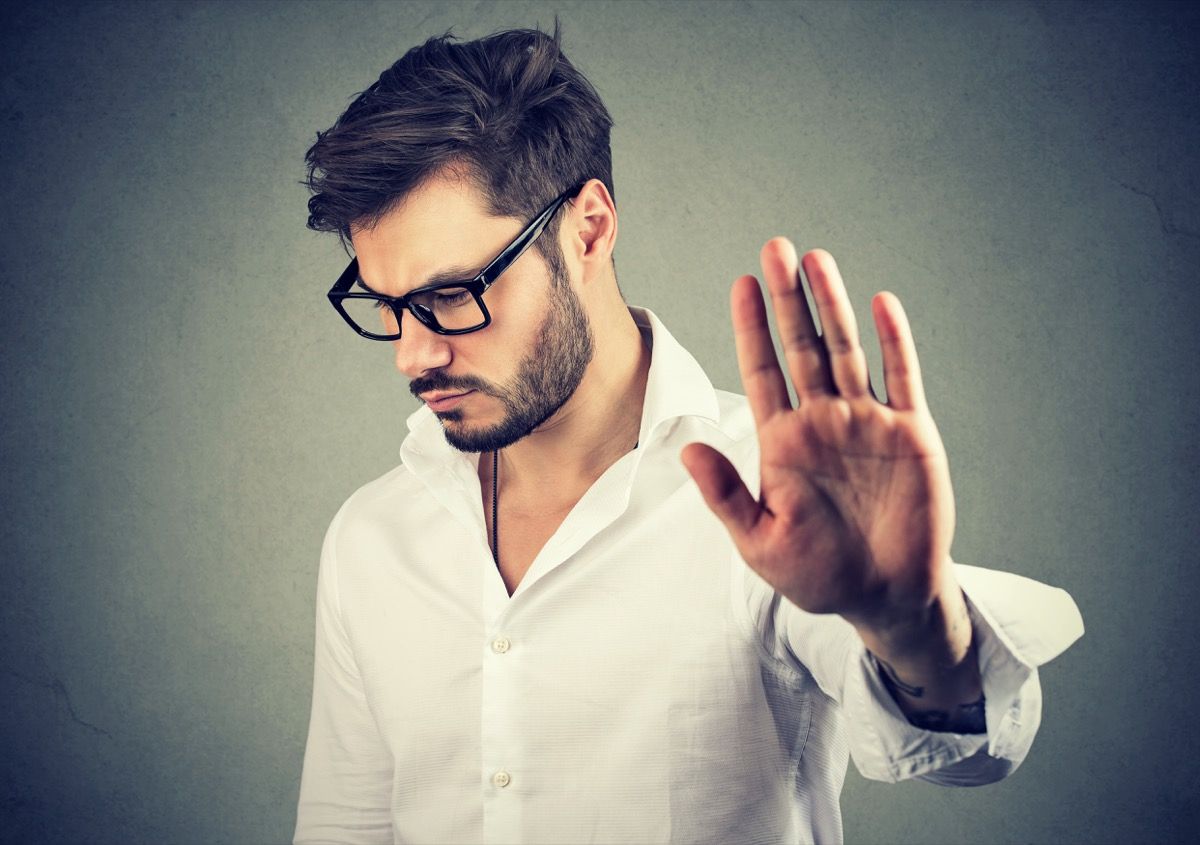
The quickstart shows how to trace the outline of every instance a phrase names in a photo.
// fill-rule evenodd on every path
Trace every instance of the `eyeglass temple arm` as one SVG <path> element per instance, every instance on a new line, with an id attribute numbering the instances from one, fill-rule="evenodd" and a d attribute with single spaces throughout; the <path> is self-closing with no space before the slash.
<path id="1" fill-rule="evenodd" d="M 538 238 L 562 204 L 579 192 L 587 182 L 583 182 L 563 193 L 545 208 L 531 223 L 523 235 L 506 249 L 482 271 L 479 278 L 484 282 L 485 290 L 493 284 L 496 278 Z"/>

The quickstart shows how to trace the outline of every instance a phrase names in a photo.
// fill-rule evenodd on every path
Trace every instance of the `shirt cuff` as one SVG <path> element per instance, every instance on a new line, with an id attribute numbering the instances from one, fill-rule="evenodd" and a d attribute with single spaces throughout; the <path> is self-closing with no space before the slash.
<path id="1" fill-rule="evenodd" d="M 1031 746 L 1041 719 L 1041 692 L 1036 667 L 1057 655 L 1082 634 L 1082 619 L 1067 592 L 1017 575 L 955 564 L 955 572 L 964 593 L 973 631 L 985 699 L 987 734 L 963 734 L 925 730 L 910 723 L 891 696 L 861 640 L 857 637 L 848 657 L 844 705 L 852 726 L 851 751 L 860 772 L 867 778 L 890 782 L 927 775 L 983 752 L 994 761 L 979 759 L 979 766 L 956 767 L 955 781 L 962 784 L 991 782 L 995 771 L 1010 772 L 1021 763 Z"/>

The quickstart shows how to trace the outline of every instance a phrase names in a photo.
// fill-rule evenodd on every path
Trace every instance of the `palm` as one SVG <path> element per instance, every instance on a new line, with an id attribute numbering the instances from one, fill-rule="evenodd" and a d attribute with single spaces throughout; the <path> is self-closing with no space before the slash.
<path id="1" fill-rule="evenodd" d="M 793 409 L 766 324 L 764 304 L 753 276 L 739 279 L 733 290 L 733 312 L 740 370 L 757 424 L 761 466 L 759 499 L 753 499 L 728 461 L 710 448 L 694 443 L 684 455 L 709 505 L 725 523 L 744 560 L 780 592 L 805 610 L 865 617 L 882 608 L 906 608 L 928 602 L 945 574 L 954 522 L 953 502 L 944 448 L 924 401 L 911 335 L 899 303 L 890 294 L 876 297 L 875 314 L 883 349 L 889 403 L 879 403 L 871 390 L 849 303 L 830 255 L 816 251 L 804 256 L 825 335 L 817 335 L 804 298 L 791 245 L 778 238 L 763 249 L 763 263 L 781 331 L 785 356 L 800 403 Z"/>
<path id="2" fill-rule="evenodd" d="M 744 558 L 780 591 L 813 613 L 849 611 L 880 591 L 915 598 L 931 592 L 938 561 L 948 556 L 952 519 L 944 516 L 951 507 L 947 467 L 936 431 L 911 412 L 894 412 L 871 399 L 852 404 L 837 398 L 810 401 L 795 410 L 771 419 L 759 431 L 761 458 L 760 517 L 739 543 Z"/>

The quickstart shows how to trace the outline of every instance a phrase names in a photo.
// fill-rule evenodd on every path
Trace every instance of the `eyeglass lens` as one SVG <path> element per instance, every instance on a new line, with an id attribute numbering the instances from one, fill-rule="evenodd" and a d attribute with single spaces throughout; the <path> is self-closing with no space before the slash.
<path id="1" fill-rule="evenodd" d="M 454 331 L 462 331 L 482 326 L 486 319 L 478 301 L 469 289 L 458 287 L 448 287 L 417 294 L 409 299 L 410 306 L 427 326 Z M 341 303 L 346 312 L 360 329 L 375 335 L 393 336 L 400 332 L 398 317 L 389 305 L 380 300 L 360 298 L 345 298 Z"/>

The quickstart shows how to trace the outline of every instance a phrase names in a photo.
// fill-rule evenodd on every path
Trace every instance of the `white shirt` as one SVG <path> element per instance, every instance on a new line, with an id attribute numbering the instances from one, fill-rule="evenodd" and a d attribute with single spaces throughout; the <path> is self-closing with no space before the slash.
<path id="1" fill-rule="evenodd" d="M 745 397 L 714 389 L 702 370 L 649 310 L 629 309 L 653 349 L 638 443 L 593 484 L 542 549 L 510 597 L 490 554 L 476 456 L 457 452 L 445 442 L 439 420 L 424 406 L 410 417 L 398 467 L 354 492 L 335 516 L 324 540 L 317 586 L 314 688 L 294 843 L 722 843 L 841 842 L 839 797 L 850 755 L 865 777 L 886 781 L 917 777 L 948 785 L 981 784 L 1002 778 L 1024 760 L 1040 722 L 1041 696 L 1037 670 L 1082 634 L 1081 616 L 1067 592 L 1015 575 L 955 564 L 973 622 L 986 700 L 986 736 L 928 732 L 907 722 L 880 681 L 855 630 L 838 615 L 810 615 L 780 596 L 739 558 L 725 529 L 708 509 L 677 456 L 688 442 L 706 441 L 729 456 L 754 491 L 758 486 L 757 436 Z"/>

